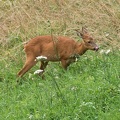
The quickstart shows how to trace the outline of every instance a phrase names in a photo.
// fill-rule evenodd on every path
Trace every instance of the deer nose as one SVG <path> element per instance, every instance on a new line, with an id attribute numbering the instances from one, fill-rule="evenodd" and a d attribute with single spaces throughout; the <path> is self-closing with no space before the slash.
<path id="1" fill-rule="evenodd" d="M 98 51 L 99 47 L 98 46 L 93 49 L 97 51 Z"/>

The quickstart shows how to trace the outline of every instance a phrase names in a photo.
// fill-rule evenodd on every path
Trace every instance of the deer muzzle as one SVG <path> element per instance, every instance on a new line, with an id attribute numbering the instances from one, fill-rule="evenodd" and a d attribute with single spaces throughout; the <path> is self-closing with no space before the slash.
<path id="1" fill-rule="evenodd" d="M 99 47 L 97 46 L 93 49 L 96 51 L 100 50 L 99 49 Z"/>

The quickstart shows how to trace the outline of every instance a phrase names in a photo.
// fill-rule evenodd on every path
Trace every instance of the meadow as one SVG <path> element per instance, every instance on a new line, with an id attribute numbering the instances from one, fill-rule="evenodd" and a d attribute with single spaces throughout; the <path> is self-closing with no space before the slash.
<path id="1" fill-rule="evenodd" d="M 1 0 L 0 3 L 0 120 L 119 120 L 120 118 L 120 48 L 120 1 L 118 0 L 56 0 Z M 35 66 L 21 78 L 17 77 L 17 73 L 21 68 L 25 60 L 25 54 L 23 48 L 25 42 L 36 36 L 41 35 L 46 35 L 50 34 L 57 35 L 68 36 L 78 41 L 82 41 L 79 37 L 78 38 L 74 29 L 81 29 L 82 26 L 86 26 L 96 40 L 100 47 L 100 50 L 97 52 L 92 51 L 88 51 L 82 56 L 78 60 L 78 61 L 70 65 L 67 71 L 63 70 L 59 62 L 57 63 L 50 63 L 46 69 L 45 74 L 45 80 L 41 79 L 38 75 L 34 75 L 33 72 L 39 69 L 39 63 Z M 18 78 L 20 81 L 18 84 L 17 82 Z"/>

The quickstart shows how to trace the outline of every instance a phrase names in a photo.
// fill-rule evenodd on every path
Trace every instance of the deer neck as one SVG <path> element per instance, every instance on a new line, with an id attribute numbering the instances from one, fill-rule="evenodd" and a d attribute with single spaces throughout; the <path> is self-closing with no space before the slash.
<path id="1" fill-rule="evenodd" d="M 82 55 L 88 50 L 85 46 L 83 42 L 78 44 L 77 44 L 75 52 L 80 55 Z"/>

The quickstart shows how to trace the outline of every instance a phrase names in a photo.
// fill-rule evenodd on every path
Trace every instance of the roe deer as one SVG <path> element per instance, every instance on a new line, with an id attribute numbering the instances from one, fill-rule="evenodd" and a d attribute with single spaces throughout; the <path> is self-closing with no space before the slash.
<path id="1" fill-rule="evenodd" d="M 26 53 L 26 60 L 25 64 L 22 69 L 18 72 L 18 76 L 20 77 L 22 76 L 29 70 L 38 62 L 34 60 L 36 59 L 36 57 L 40 56 L 44 56 L 48 59 L 44 60 L 41 60 L 41 64 L 40 69 L 43 70 L 42 75 L 44 71 L 44 70 L 48 64 L 49 61 L 55 62 L 57 61 L 61 61 L 62 66 L 65 70 L 72 62 L 75 62 L 76 58 L 81 55 L 85 53 L 88 50 L 92 50 L 96 51 L 100 48 L 95 43 L 93 38 L 91 36 L 87 31 L 86 28 L 82 28 L 82 30 L 81 32 L 77 30 L 76 31 L 78 36 L 82 37 L 83 41 L 84 42 L 78 42 L 70 38 L 61 36 L 56 37 L 51 35 L 49 36 L 39 36 L 34 38 L 27 43 L 24 47 L 24 49 Z"/>

